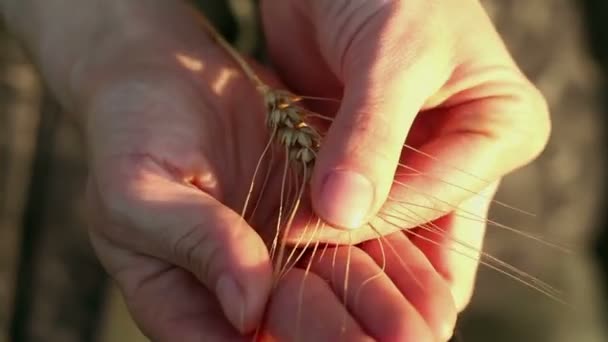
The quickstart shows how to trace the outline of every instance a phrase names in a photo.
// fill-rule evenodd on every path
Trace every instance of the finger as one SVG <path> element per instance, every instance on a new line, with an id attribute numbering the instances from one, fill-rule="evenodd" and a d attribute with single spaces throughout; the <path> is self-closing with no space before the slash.
<path id="1" fill-rule="evenodd" d="M 497 188 L 497 182 L 482 192 L 483 197 L 475 197 L 465 201 L 457 211 L 434 221 L 432 229 L 417 229 L 415 235 L 411 235 L 412 242 L 420 248 L 434 267 L 448 283 L 458 311 L 462 311 L 470 301 L 472 295 L 486 228 L 486 220 L 490 204 L 489 198 L 493 196 Z"/>
<path id="2" fill-rule="evenodd" d="M 177 182 L 169 178 L 163 166 L 146 156 L 116 162 L 113 182 L 109 182 L 102 177 L 97 177 L 99 182 L 96 186 L 109 217 L 116 218 L 103 233 L 115 243 L 133 251 L 158 258 L 180 266 L 191 272 L 218 298 L 229 321 L 241 332 L 248 332 L 255 328 L 261 317 L 270 290 L 271 270 L 267 249 L 258 234 L 243 221 L 239 215 L 196 187 Z M 121 170 L 137 170 L 121 174 Z"/>
<path id="3" fill-rule="evenodd" d="M 335 99 L 342 98 L 343 85 L 324 60 L 314 34 L 315 30 L 311 22 L 305 19 L 304 9 L 310 3 L 299 1 L 283 1 L 263 0 L 261 4 L 261 15 L 269 54 L 275 67 L 288 87 L 297 94 Z M 336 108 L 334 101 L 316 101 L 307 103 L 314 110 L 326 115 L 334 116 Z"/>
<path id="4" fill-rule="evenodd" d="M 428 125 L 433 132 L 431 137 L 423 144 L 415 149 L 406 146 L 390 196 L 391 199 L 410 204 L 411 209 L 416 211 L 418 217 L 411 222 L 411 226 L 417 226 L 423 223 L 440 217 L 456 209 L 461 202 L 476 195 L 497 179 L 534 159 L 543 149 L 548 139 L 549 129 L 548 111 L 541 94 L 518 75 L 512 74 L 503 78 L 505 83 L 497 89 L 491 89 L 478 92 L 479 99 L 458 99 L 464 102 L 422 114 L 420 126 Z"/>
<path id="5" fill-rule="evenodd" d="M 547 105 L 542 96 L 517 68 L 480 4 L 476 2 L 440 7 L 449 9 L 450 37 L 459 37 L 448 44 L 436 41 L 442 34 L 427 36 L 425 32 L 443 32 L 431 18 L 437 9 L 427 8 L 415 1 L 407 3 L 408 12 L 425 25 L 407 24 L 414 19 L 401 19 L 404 30 L 424 26 L 427 30 L 416 34 L 415 44 L 400 44 L 407 47 L 405 61 L 428 60 L 434 70 L 441 70 L 444 64 L 433 59 L 434 53 L 428 46 L 452 46 L 455 51 L 436 54 L 453 57 L 454 69 L 446 83 L 425 102 L 424 109 L 440 107 L 433 111 L 436 115 L 426 112 L 417 118 L 434 116 L 436 120 L 426 120 L 430 143 L 415 146 L 422 152 L 409 151 L 401 161 L 408 165 L 407 169 L 399 168 L 400 173 L 420 173 L 420 177 L 400 177 L 398 181 L 405 182 L 408 187 L 394 186 L 393 190 L 400 200 L 416 204 L 419 209 L 423 204 L 434 208 L 420 213 L 421 220 L 412 222 L 412 226 L 443 216 L 450 211 L 460 202 L 488 185 L 492 181 L 535 158 L 545 146 L 550 130 Z M 300 84 L 296 77 L 289 77 L 299 70 L 300 62 L 298 58 L 282 58 L 281 50 L 298 51 L 299 44 L 312 40 L 301 33 L 296 35 L 287 27 L 279 34 L 269 35 L 270 46 L 276 48 L 277 64 L 291 73 L 284 75 L 289 84 Z M 315 19 L 324 17 L 311 12 L 324 0 L 313 3 L 293 1 L 290 6 L 277 6 L 278 10 L 288 8 L 292 10 L 279 13 L 299 24 L 290 27 L 303 27 L 300 32 L 304 32 L 311 27 L 321 27 Z M 340 15 L 333 15 L 334 21 L 321 30 L 317 42 L 330 41 L 330 47 L 321 47 L 321 51 L 339 51 L 340 37 L 347 37 L 349 24 L 333 32 L 329 27 L 339 24 Z M 350 154 L 356 160 L 357 151 L 363 156 L 367 150 L 376 155 L 368 159 L 372 169 L 384 168 L 378 159 L 393 155 L 390 149 L 372 150 L 376 143 L 352 143 L 354 152 Z M 354 18 L 369 6 L 378 6 L 378 2 L 333 1 L 334 6 Z M 364 210 L 355 210 L 365 204 L 357 205 L 344 200 L 335 200 L 336 209 L 355 221 Z M 308 69 L 329 70 L 343 83 L 342 69 L 330 63 L 324 69 L 320 63 L 312 64 L 307 60 L 304 64 Z M 399 88 L 402 92 L 397 96 L 389 88 L 379 90 L 390 99 L 406 97 L 411 104 L 410 94 L 416 94 L 416 89 Z M 345 145 L 338 145 L 327 137 L 322 150 L 335 147 L 339 150 L 349 147 L 349 139 L 341 140 Z M 320 197 L 321 170 L 313 180 L 313 195 Z M 403 63 L 405 70 L 425 70 L 424 65 Z M 369 84 L 373 84 L 373 74 L 361 67 L 360 78 L 369 77 Z M 326 220 L 329 216 L 320 212 L 327 206 L 315 199 L 316 208 Z M 426 86 L 433 77 L 414 79 L 417 85 Z M 375 37 L 366 40 L 390 42 L 391 34 L 382 34 L 380 40 Z M 271 31 L 274 13 L 268 10 L 267 31 Z M 324 169 L 324 153 L 319 154 L 318 170 Z M 397 127 L 400 121 L 390 117 L 386 125 Z M 362 53 L 356 61 L 363 65 L 368 54 Z M 329 6 L 320 10 L 327 16 L 334 14 Z M 341 43 L 354 51 L 357 43 Z M 358 128 L 369 121 L 361 120 L 351 128 Z M 382 202 L 382 185 L 377 198 L 374 202 Z M 378 141 L 383 141 L 386 134 L 380 130 Z M 367 127 L 379 127 L 374 119 Z M 357 196 L 345 196 L 356 202 Z M 324 56 L 327 61 L 332 61 L 331 56 Z M 357 35 L 364 36 L 365 29 Z M 299 78 L 306 79 L 304 72 Z M 337 35 L 332 41 L 331 34 Z"/>
<path id="6" fill-rule="evenodd" d="M 477 100 L 468 99 L 452 107 L 435 109 L 421 114 L 414 126 L 417 133 L 424 132 L 415 139 L 425 142 L 420 146 L 405 146 L 388 199 L 382 210 L 387 211 L 397 208 L 406 217 L 399 228 L 412 228 L 440 218 L 460 208 L 463 201 L 472 198 L 491 200 L 491 196 L 484 193 L 484 189 L 491 186 L 499 178 L 534 159 L 544 148 L 550 131 L 547 107 L 536 89 L 516 75 L 512 75 L 511 83 L 504 84 L 503 95 L 490 96 L 486 93 L 477 93 L 482 97 Z M 376 233 L 369 228 L 357 231 L 361 241 L 375 237 Z M 384 233 L 394 231 L 393 227 L 381 225 L 379 229 Z M 485 90 L 496 94 L 496 89 Z"/>
<path id="7" fill-rule="evenodd" d="M 413 129 L 419 137 L 413 137 L 404 151 L 395 184 L 390 197 L 412 205 L 419 219 L 411 222 L 413 226 L 441 217 L 452 211 L 464 200 L 477 194 L 496 180 L 515 169 L 528 163 L 539 155 L 546 145 L 550 132 L 549 110 L 543 96 L 518 69 L 505 46 L 479 2 L 469 2 L 452 8 L 452 18 L 475 18 L 460 22 L 460 30 L 455 62 L 458 67 L 440 91 L 427 101 L 425 108 L 433 108 L 420 114 Z M 475 35 L 467 34 L 474 31 L 479 33 Z"/>
<path id="8" fill-rule="evenodd" d="M 345 87 L 341 105 L 318 154 L 311 190 L 315 210 L 319 216 L 334 226 L 342 228 L 357 228 L 375 214 L 385 200 L 391 186 L 391 182 L 408 129 L 420 109 L 429 97 L 441 87 L 450 75 L 449 55 L 436 40 L 443 35 L 435 34 L 433 12 L 425 1 L 404 2 L 330 0 L 313 2 L 308 7 L 308 19 L 312 22 L 318 47 L 328 66 Z"/>
<path id="9" fill-rule="evenodd" d="M 369 342 L 373 341 L 361 328 L 346 310 L 326 282 L 313 273 L 306 273 L 302 270 L 295 268 L 287 273 L 273 293 L 268 309 L 267 319 L 262 334 L 262 341 L 365 341 Z"/>
<path id="10" fill-rule="evenodd" d="M 340 247 L 336 249 L 328 249 L 322 259 L 312 259 L 312 271 L 329 280 L 333 289 L 339 297 L 344 299 L 347 307 L 353 316 L 372 337 L 379 341 L 435 341 L 428 326 L 412 304 L 406 300 L 391 280 L 365 252 L 355 247 Z"/>
<path id="11" fill-rule="evenodd" d="M 452 336 L 457 317 L 457 312 L 449 285 L 433 267 L 422 251 L 417 247 L 401 232 L 396 232 L 382 239 L 365 242 L 362 248 L 380 265 L 384 265 L 384 271 L 400 292 L 420 314 L 440 341 L 447 341 Z"/>
<path id="12" fill-rule="evenodd" d="M 100 216 L 99 205 L 93 196 L 88 196 L 91 200 L 88 215 L 90 225 L 95 226 L 90 231 L 91 242 L 104 267 L 119 287 L 128 309 L 139 329 L 149 338 L 154 341 L 176 341 L 192 342 L 205 340 L 234 341 L 246 341 L 228 321 L 220 314 L 222 309 L 213 294 L 209 291 L 189 272 L 157 258 L 131 252 L 116 245 L 98 233 L 107 222 Z"/>

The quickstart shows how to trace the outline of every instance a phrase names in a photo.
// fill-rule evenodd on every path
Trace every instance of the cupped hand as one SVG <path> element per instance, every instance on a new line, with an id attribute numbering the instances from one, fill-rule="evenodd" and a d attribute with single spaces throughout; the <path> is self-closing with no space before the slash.
<path id="1" fill-rule="evenodd" d="M 89 192 L 92 222 L 90 233 L 93 244 L 103 264 L 121 288 L 129 308 L 142 331 L 156 341 L 199 341 L 236 339 L 242 333 L 250 333 L 261 320 L 270 291 L 271 267 L 266 246 L 260 236 L 242 220 L 236 208 L 242 203 L 256 161 L 266 141 L 260 98 L 224 52 L 215 46 L 197 20 L 192 10 L 181 10 L 179 20 L 181 27 L 171 35 L 137 38 L 122 44 L 111 43 L 90 59 L 78 66 L 77 77 L 83 78 L 80 108 L 87 113 L 88 136 L 91 152 Z"/>
<path id="2" fill-rule="evenodd" d="M 120 287 L 133 318 L 144 333 L 155 341 L 216 341 L 247 340 L 261 321 L 265 322 L 260 335 L 281 340 L 332 340 L 345 336 L 351 341 L 376 339 L 399 338 L 405 333 L 417 341 L 434 340 L 435 333 L 408 298 L 370 255 L 353 246 L 351 254 L 336 250 L 335 257 L 315 261 L 309 273 L 298 267 L 287 273 L 271 294 L 272 271 L 267 248 L 259 233 L 241 219 L 240 212 L 258 159 L 267 143 L 268 136 L 261 97 L 228 56 L 212 42 L 191 9 L 181 5 L 160 22 L 172 28 L 161 34 L 150 35 L 144 31 L 123 35 L 124 39 L 100 42 L 98 49 L 75 66 L 73 74 L 76 108 L 86 113 L 91 169 L 89 192 L 92 243 L 102 263 Z M 361 285 L 373 292 L 375 308 L 392 315 L 381 320 L 375 310 L 366 310 L 370 299 L 362 299 L 360 307 L 343 285 L 344 279 L 329 283 L 324 276 L 339 264 L 345 265 L 352 260 L 356 262 L 349 268 L 350 286 L 354 289 Z M 271 205 L 259 207 L 257 227 L 269 224 L 276 215 L 277 196 L 263 200 Z M 453 312 L 447 286 L 440 277 L 433 278 L 442 290 L 436 297 L 447 303 L 439 308 Z M 435 321 L 445 333 L 453 323 L 453 313 Z M 280 187 L 279 169 L 271 175 L 270 188 Z M 374 281 L 366 281 L 369 277 L 378 274 Z"/>
<path id="3" fill-rule="evenodd" d="M 544 149 L 550 130 L 548 110 L 544 98 L 517 67 L 479 2 L 473 0 L 455 1 L 341 0 L 285 1 L 263 0 L 262 15 L 270 56 L 283 81 L 298 94 L 341 99 L 339 106 L 313 104 L 320 113 L 332 118 L 318 154 L 311 184 L 312 205 L 321 218 L 344 231 L 328 230 L 317 233 L 316 238 L 327 241 L 356 242 L 367 241 L 400 229 L 420 227 L 408 233 L 450 285 L 459 310 L 465 306 L 471 294 L 477 264 L 462 256 L 462 250 L 470 258 L 478 258 L 483 238 L 488 204 L 501 177 L 535 158 Z M 291 238 L 295 241 L 308 233 L 295 229 Z"/>

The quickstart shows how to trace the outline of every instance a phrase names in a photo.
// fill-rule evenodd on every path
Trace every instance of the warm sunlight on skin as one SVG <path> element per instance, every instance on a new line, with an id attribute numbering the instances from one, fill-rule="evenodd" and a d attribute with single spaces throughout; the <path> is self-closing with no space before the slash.
<path id="1" fill-rule="evenodd" d="M 211 87 L 216 94 L 221 94 L 229 83 L 232 80 L 239 75 L 238 70 L 229 68 L 224 68 L 219 70 L 217 76 L 213 82 L 212 81 Z M 198 58 L 188 55 L 184 53 L 179 52 L 174 55 L 176 59 L 180 65 L 191 71 L 199 73 L 204 70 L 205 66 L 204 62 Z"/>
<path id="2" fill-rule="evenodd" d="M 192 57 L 182 53 L 176 53 L 176 58 L 179 63 L 183 66 L 192 71 L 198 72 L 202 71 L 204 67 L 204 63 L 199 59 Z"/>
<path id="3" fill-rule="evenodd" d="M 240 74 L 236 71 L 238 70 L 225 68 L 220 71 L 216 79 L 211 86 L 214 92 L 218 94 L 221 94 L 229 83 L 232 80 Z"/>
<path id="4" fill-rule="evenodd" d="M 184 182 L 191 184 L 203 190 L 212 192 L 216 192 L 219 184 L 217 179 L 214 175 L 209 172 L 205 172 L 203 173 L 198 173 L 194 175 L 188 176 L 184 178 Z"/>
<path id="5" fill-rule="evenodd" d="M 70 112 L 82 113 L 90 149 L 89 237 L 102 264 L 121 289 L 134 320 L 145 335 L 155 341 L 221 340 L 238 341 L 257 330 L 281 341 L 448 341 L 458 313 L 468 302 L 479 262 L 559 301 L 560 295 L 552 286 L 480 250 L 491 196 L 465 207 L 465 202 L 512 170 L 533 160 L 544 147 L 551 128 L 543 95 L 521 74 L 478 1 L 354 1 L 350 0 L 260 1 L 268 54 L 274 70 L 251 66 L 189 2 L 156 0 L 10 0 L 22 15 L 10 23 L 28 48 L 50 87 Z M 317 111 L 298 106 L 305 99 L 340 99 L 330 112 L 322 102 Z M 340 230 L 326 227 L 325 222 L 348 229 L 362 225 L 366 215 L 375 219 L 362 229 Z M 328 117 L 318 128 L 307 119 Z M 504 225 L 496 225 L 524 236 L 530 235 Z"/>

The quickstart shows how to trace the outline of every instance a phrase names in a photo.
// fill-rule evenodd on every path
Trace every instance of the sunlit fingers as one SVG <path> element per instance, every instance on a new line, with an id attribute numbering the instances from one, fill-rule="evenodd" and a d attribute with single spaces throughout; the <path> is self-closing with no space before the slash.
<path id="1" fill-rule="evenodd" d="M 373 342 L 372 338 L 368 336 L 351 316 L 327 283 L 317 275 L 295 268 L 284 275 L 274 292 L 269 304 L 265 324 L 259 336 L 262 341 L 334 341 Z"/>
<path id="2" fill-rule="evenodd" d="M 423 253 L 403 233 L 399 232 L 382 238 L 364 243 L 362 247 L 379 265 L 384 265 L 386 274 L 411 305 L 417 310 L 427 323 L 438 339 L 445 341 L 451 337 L 455 324 L 457 313 L 450 290 L 449 285 L 435 269 Z"/>
<path id="3" fill-rule="evenodd" d="M 460 210 L 439 219 L 431 223 L 421 226 L 410 234 L 411 241 L 422 250 L 438 272 L 446 279 L 450 286 L 458 311 L 463 310 L 470 300 L 472 293 L 480 256 L 486 228 L 486 219 L 490 200 L 478 197 L 467 200 L 461 204 Z M 491 197 L 497 188 L 497 184 L 493 184 L 482 193 L 487 197 Z M 481 220 L 475 220 L 467 219 L 472 216 L 481 218 Z"/>
<path id="4" fill-rule="evenodd" d="M 328 280 L 338 296 L 343 299 L 352 315 L 366 331 L 378 341 L 414 341 L 418 342 L 435 340 L 428 326 L 412 304 L 408 302 L 378 264 L 362 250 L 356 247 L 343 246 L 329 249 L 322 258 L 313 259 L 311 270 Z"/>

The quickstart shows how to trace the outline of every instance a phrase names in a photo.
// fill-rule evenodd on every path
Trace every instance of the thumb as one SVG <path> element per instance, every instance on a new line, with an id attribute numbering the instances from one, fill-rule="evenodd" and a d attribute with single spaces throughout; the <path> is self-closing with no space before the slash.
<path id="1" fill-rule="evenodd" d="M 320 49 L 330 68 L 344 84 L 344 92 L 341 106 L 324 140 L 318 156 L 312 183 L 313 204 L 318 215 L 336 227 L 352 229 L 360 226 L 377 213 L 388 196 L 406 136 L 416 116 L 426 102 L 449 78 L 449 55 L 437 37 L 441 35 L 433 24 L 432 11 L 427 1 L 329 1 L 318 1 L 311 9 Z"/>
<path id="2" fill-rule="evenodd" d="M 119 245 L 136 253 L 155 257 L 188 270 L 218 299 L 226 317 L 236 329 L 243 333 L 251 332 L 261 320 L 271 287 L 271 268 L 266 246 L 258 234 L 235 212 L 199 189 L 152 174 L 148 174 L 142 179 L 126 182 L 119 187 L 97 185 L 96 190 L 110 223 L 103 226 L 102 234 Z"/>

